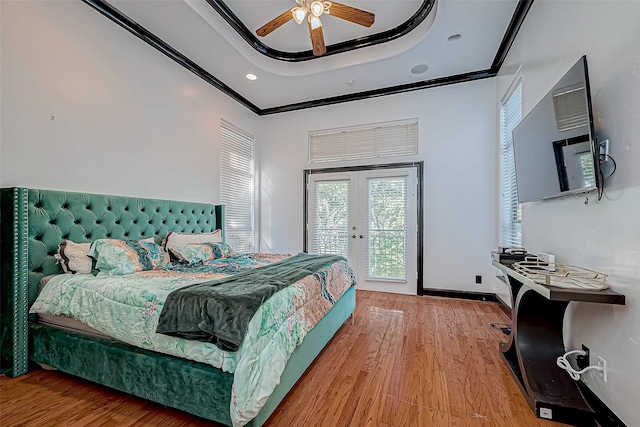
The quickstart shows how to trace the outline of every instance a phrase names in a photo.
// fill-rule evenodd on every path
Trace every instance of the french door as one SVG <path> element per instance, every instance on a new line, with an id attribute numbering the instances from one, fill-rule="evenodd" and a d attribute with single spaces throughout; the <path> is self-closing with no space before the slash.
<path id="1" fill-rule="evenodd" d="M 345 256 L 356 273 L 357 288 L 362 289 L 415 295 L 417 290 L 417 185 L 416 168 L 406 168 L 308 174 L 307 251 L 314 253 L 333 253 Z"/>

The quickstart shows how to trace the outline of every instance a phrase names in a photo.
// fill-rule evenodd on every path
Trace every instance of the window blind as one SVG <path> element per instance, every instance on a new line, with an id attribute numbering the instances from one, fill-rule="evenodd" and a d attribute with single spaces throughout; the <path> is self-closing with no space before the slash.
<path id="1" fill-rule="evenodd" d="M 407 234 L 407 176 L 368 179 L 368 240 L 367 271 L 369 277 L 406 280 Z"/>
<path id="2" fill-rule="evenodd" d="M 327 181 L 317 182 L 315 188 L 315 205 L 313 233 L 313 252 L 319 254 L 337 254 L 348 257 L 349 232 L 348 228 L 349 214 L 349 181 L 345 180 L 338 181 Z"/>
<path id="3" fill-rule="evenodd" d="M 414 155 L 418 153 L 418 122 L 416 118 L 407 120 L 397 121 L 343 128 L 339 128 L 309 132 L 309 163 L 315 163 L 365 159 L 409 155 Z"/>
<path id="4" fill-rule="evenodd" d="M 522 246 L 521 215 L 521 206 L 518 202 L 512 132 L 522 118 L 522 93 L 521 80 L 518 80 L 500 107 L 500 228 L 500 246 L 517 247 Z"/>
<path id="5" fill-rule="evenodd" d="M 226 225 L 226 240 L 235 250 L 243 252 L 250 252 L 255 250 L 254 237 L 254 179 L 253 136 L 223 120 L 221 124 L 220 163 L 220 202 L 225 205 Z"/>

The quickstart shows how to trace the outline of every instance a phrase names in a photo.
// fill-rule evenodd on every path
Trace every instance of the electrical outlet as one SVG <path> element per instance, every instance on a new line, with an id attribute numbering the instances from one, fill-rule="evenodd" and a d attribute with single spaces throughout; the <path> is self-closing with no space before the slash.
<path id="1" fill-rule="evenodd" d="M 540 253 L 537 254 L 537 259 L 539 263 L 549 264 L 549 271 L 555 271 L 555 256 L 551 254 L 538 252 Z"/>
<path id="2" fill-rule="evenodd" d="M 539 409 L 539 416 L 540 418 L 549 419 L 553 419 L 553 413 L 551 408 L 547 408 L 541 407 Z"/>
<path id="3" fill-rule="evenodd" d="M 597 357 L 597 366 L 603 369 L 598 371 L 599 375 L 603 380 L 605 382 L 607 382 L 607 362 L 602 357 L 598 356 Z"/>
<path id="4" fill-rule="evenodd" d="M 482 284 L 482 276 L 480 275 L 476 275 L 475 278 L 475 283 L 478 284 Z"/>

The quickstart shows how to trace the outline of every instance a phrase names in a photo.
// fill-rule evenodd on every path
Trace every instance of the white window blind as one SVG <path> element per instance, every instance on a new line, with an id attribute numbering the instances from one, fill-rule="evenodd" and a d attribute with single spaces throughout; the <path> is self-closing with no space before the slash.
<path id="1" fill-rule="evenodd" d="M 368 243 L 367 272 L 370 277 L 406 280 L 407 238 L 407 176 L 402 177 L 372 178 L 368 179 Z"/>
<path id="2" fill-rule="evenodd" d="M 253 136 L 223 120 L 221 124 L 220 167 L 220 202 L 225 205 L 226 223 L 226 241 L 236 250 L 242 252 L 250 252 L 255 249 L 254 240 L 254 179 Z"/>
<path id="3" fill-rule="evenodd" d="M 339 128 L 309 132 L 309 163 L 315 163 L 376 158 L 409 155 L 414 155 L 418 153 L 418 119 L 405 120 L 373 124 L 344 128 Z"/>
<path id="4" fill-rule="evenodd" d="M 349 212 L 349 181 L 345 180 L 338 181 L 324 181 L 316 183 L 314 222 L 313 245 L 313 252 L 319 254 L 338 254 L 348 257 L 348 246 L 349 232 L 348 228 Z"/>
<path id="5" fill-rule="evenodd" d="M 500 236 L 500 245 L 508 247 L 518 247 L 522 245 L 521 216 L 521 207 L 518 201 L 514 157 L 512 131 L 522 119 L 522 93 L 521 80 L 519 80 L 503 102 L 500 109 Z"/>

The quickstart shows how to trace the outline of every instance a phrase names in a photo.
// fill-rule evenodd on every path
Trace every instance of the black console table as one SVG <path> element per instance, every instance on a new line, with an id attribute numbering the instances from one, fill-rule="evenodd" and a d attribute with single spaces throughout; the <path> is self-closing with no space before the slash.
<path id="1" fill-rule="evenodd" d="M 608 289 L 597 291 L 551 287 L 539 284 L 520 274 L 511 267 L 514 261 L 504 261 L 498 262 L 494 260 L 492 264 L 504 273 L 510 289 L 512 306 L 511 315 L 511 332 L 507 342 L 500 342 L 500 350 L 508 368 L 515 379 L 529 405 L 538 417 L 578 426 L 595 426 L 594 412 L 584 399 L 576 382 L 563 370 L 556 365 L 556 359 L 565 353 L 563 338 L 563 322 L 566 309 L 570 301 L 578 301 L 596 303 L 625 304 L 625 296 Z"/>

